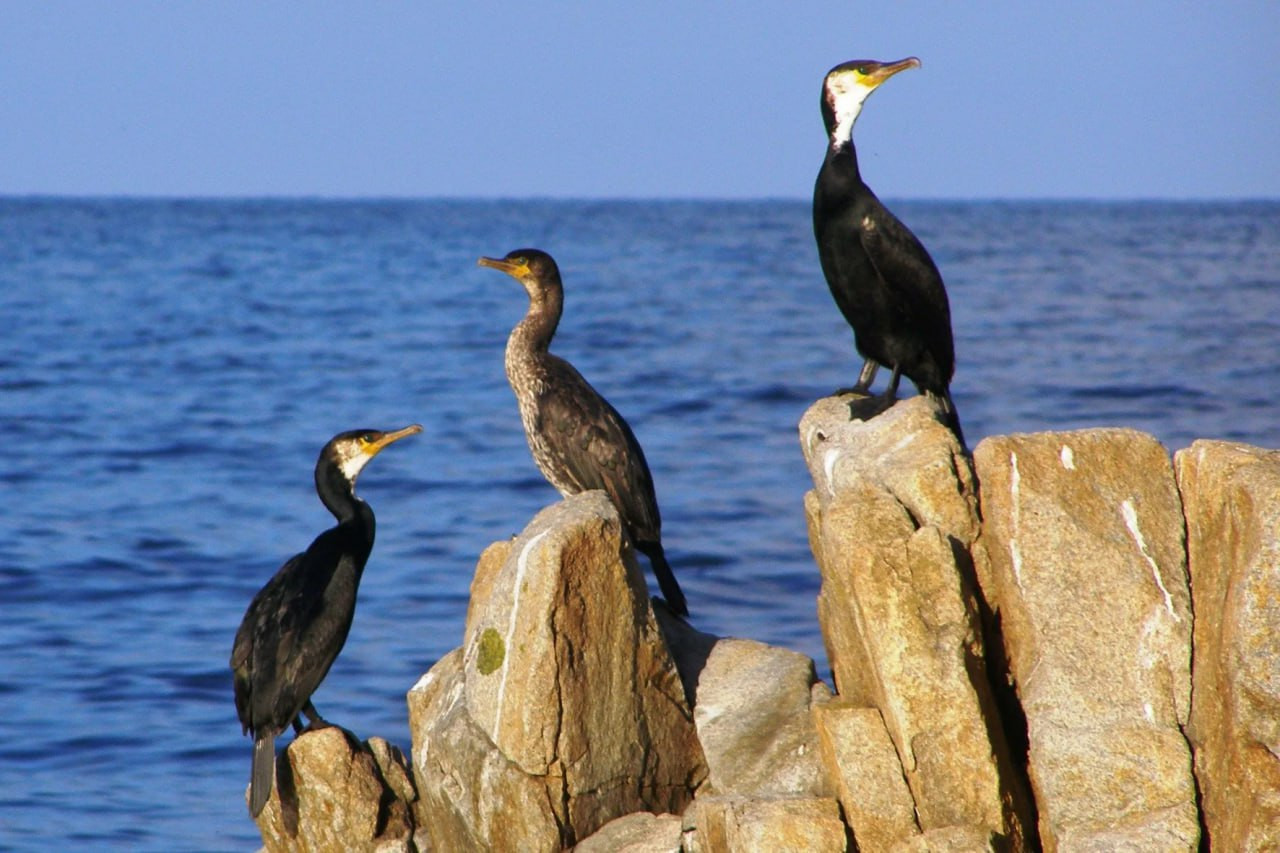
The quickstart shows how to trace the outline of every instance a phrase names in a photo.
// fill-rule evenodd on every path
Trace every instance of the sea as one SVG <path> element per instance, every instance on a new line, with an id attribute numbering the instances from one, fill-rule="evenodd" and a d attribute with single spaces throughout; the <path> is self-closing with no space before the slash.
<path id="1" fill-rule="evenodd" d="M 359 492 L 377 512 L 378 532 L 347 646 L 314 698 L 323 716 L 365 737 L 379 735 L 409 751 L 406 692 L 443 654 L 460 645 L 473 565 L 486 544 L 517 534 L 537 511 L 558 499 L 531 461 L 502 363 L 506 337 L 528 303 L 516 281 L 476 265 L 477 258 L 533 245 L 556 256 L 566 284 L 566 312 L 553 344 L 626 416 L 645 449 L 658 490 L 666 547 L 699 629 L 777 644 L 805 653 L 828 675 L 814 604 L 820 581 L 808 545 L 801 499 L 809 486 L 796 424 L 811 402 L 855 381 L 861 362 L 818 266 L 807 201 L 403 200 L 164 200 L 0 198 L 0 719 L 0 848 L 156 851 L 254 850 L 261 842 L 243 801 L 252 748 L 236 720 L 227 656 L 248 601 L 281 564 L 331 523 L 311 484 L 318 449 L 339 430 L 423 424 L 425 433 L 389 448 L 363 472 Z M 1123 425 L 1152 433 L 1174 452 L 1202 436 L 1280 449 L 1280 202 L 889 202 L 930 249 L 950 293 L 958 366 L 951 389 L 971 447 L 992 434 Z"/>

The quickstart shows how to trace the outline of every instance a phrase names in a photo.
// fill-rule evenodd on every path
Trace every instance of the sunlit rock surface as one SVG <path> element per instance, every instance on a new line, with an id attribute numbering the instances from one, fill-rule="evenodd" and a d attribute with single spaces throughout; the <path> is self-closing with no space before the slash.
<path id="1" fill-rule="evenodd" d="M 413 850 L 415 828 L 413 805 L 417 795 L 409 766 L 401 752 L 376 736 L 364 742 L 335 725 L 299 734 L 277 760 L 277 783 L 257 822 L 266 851 L 378 850 L 382 851 Z"/>
<path id="2" fill-rule="evenodd" d="M 623 536 L 616 512 L 604 493 L 591 492 L 569 498 L 540 512 L 511 545 L 488 548 L 476 576 L 463 651 L 442 660 L 411 694 L 415 766 L 422 792 L 420 818 L 437 846 L 471 845 L 489 849 L 549 849 L 576 844 L 616 817 L 639 811 L 680 813 L 707 772 L 682 684 L 653 614 L 640 571 Z"/>
<path id="3" fill-rule="evenodd" d="M 800 422 L 800 441 L 815 487 L 805 498 L 810 541 L 823 582 L 816 608 L 835 682 L 829 688 L 812 661 L 789 650 L 706 633 L 651 600 L 613 508 L 599 492 L 564 500 L 539 513 L 517 538 L 492 544 L 478 559 L 462 646 L 437 662 L 409 693 L 412 762 L 383 741 L 328 728 L 298 737 L 285 753 L 280 787 L 258 821 L 267 849 L 583 851 L 861 851 L 1198 850 L 1205 830 L 1213 850 L 1269 850 L 1280 842 L 1280 453 L 1221 442 L 1198 442 L 1172 460 L 1154 438 L 1131 430 L 1101 429 L 987 438 L 968 457 L 923 397 L 894 404 L 847 395 L 815 402 Z"/>
<path id="4" fill-rule="evenodd" d="M 999 614 L 1011 671 L 1026 720 L 1029 742 L 1029 769 L 1039 812 L 1041 837 L 1046 849 L 1195 849 L 1200 836 L 1190 751 L 1182 732 L 1190 711 L 1191 611 L 1185 559 L 1182 507 L 1168 454 L 1153 437 L 1132 430 L 1100 429 L 989 438 L 978 445 L 974 458 L 980 483 L 984 521 L 978 565 L 985 595 Z"/>
<path id="5" fill-rule="evenodd" d="M 839 697 L 851 706 L 877 709 L 897 755 L 921 830 L 960 825 L 986 827 L 1016 847 L 1023 844 L 1030 820 L 1025 790 L 995 714 L 969 549 L 979 530 L 976 487 L 968 458 L 925 397 L 907 399 L 868 421 L 849 418 L 860 399 L 844 396 L 817 401 L 800 421 L 801 444 L 816 487 L 804 497 L 811 545 L 823 578 L 818 611 Z M 847 766 L 837 772 L 842 779 L 858 774 Z"/>
<path id="6" fill-rule="evenodd" d="M 1227 442 L 1198 441 L 1175 456 L 1176 469 L 1187 518 L 1187 543 L 1195 618 L 1192 702 L 1188 735 L 1195 750 L 1195 767 L 1202 795 L 1204 821 L 1214 850 L 1280 850 L 1280 453 Z"/>

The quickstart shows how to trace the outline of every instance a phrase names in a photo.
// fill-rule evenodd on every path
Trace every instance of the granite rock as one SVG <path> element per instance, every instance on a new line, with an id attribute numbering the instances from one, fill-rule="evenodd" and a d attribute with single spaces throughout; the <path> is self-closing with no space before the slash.
<path id="1" fill-rule="evenodd" d="M 1174 457 L 1187 523 L 1187 547 L 1195 618 L 1192 702 L 1187 732 L 1194 749 L 1195 768 L 1202 796 L 1204 818 L 1213 850 L 1280 850 L 1280 452 L 1220 441 L 1198 441 Z"/>
<path id="2" fill-rule="evenodd" d="M 641 575 L 612 504 L 603 493 L 589 492 L 566 499 L 540 512 L 513 543 L 491 546 L 482 557 L 475 581 L 462 654 L 415 691 L 414 760 L 422 793 L 422 821 L 431 833 L 455 840 L 493 849 L 554 849 L 571 846 L 616 817 L 639 811 L 679 813 L 707 773 L 684 689 L 657 622 Z M 516 825 L 524 836 L 518 845 L 509 837 Z"/>
<path id="3" fill-rule="evenodd" d="M 1027 725 L 1030 776 L 1036 796 L 1041 840 L 1046 850 L 1196 849 L 1200 837 L 1189 748 L 1182 732 L 1190 706 L 1191 605 L 1183 546 L 1183 514 L 1168 454 L 1153 437 L 1131 430 L 1096 429 L 987 438 L 975 450 L 984 521 L 975 561 L 984 594 L 1000 618 L 1005 647 Z"/>
<path id="4" fill-rule="evenodd" d="M 902 401 L 870 420 L 849 420 L 849 397 L 819 400 L 800 421 L 801 444 L 816 487 L 805 496 L 810 542 L 823 578 L 818 610 L 838 695 L 845 703 L 878 710 L 899 758 L 921 830 L 958 825 L 988 827 L 1016 849 L 1025 846 L 1031 820 L 1026 788 L 1009 751 L 986 669 L 984 637 L 969 548 L 980 530 L 975 481 L 967 458 L 952 433 L 939 423 L 935 406 L 922 396 Z"/>

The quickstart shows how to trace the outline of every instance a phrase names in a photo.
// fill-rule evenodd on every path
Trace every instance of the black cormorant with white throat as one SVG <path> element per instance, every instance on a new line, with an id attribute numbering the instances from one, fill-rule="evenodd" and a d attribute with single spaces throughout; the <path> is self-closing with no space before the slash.
<path id="1" fill-rule="evenodd" d="M 942 278 L 928 252 L 912 232 L 884 206 L 860 176 L 852 132 L 865 98 L 888 78 L 905 69 L 920 67 L 915 57 L 889 63 L 861 59 L 840 64 L 827 73 L 823 83 L 821 109 L 828 137 L 827 153 L 815 184 L 813 211 L 814 228 L 821 265 L 835 301 L 854 332 L 856 348 L 866 360 L 853 390 L 866 394 L 881 364 L 893 370 L 885 398 L 892 403 L 902 374 L 908 376 L 920 391 L 940 403 L 948 424 L 963 446 L 963 434 L 948 388 L 956 366 L 949 305 Z"/>
<path id="2" fill-rule="evenodd" d="M 551 255 L 536 249 L 517 249 L 501 259 L 482 257 L 478 264 L 505 272 L 522 284 L 531 300 L 527 314 L 511 333 L 506 347 L 505 364 L 507 376 L 517 399 L 523 425 L 533 458 L 546 479 L 564 496 L 600 489 L 608 493 L 634 546 L 649 558 L 665 601 L 676 614 L 687 615 L 686 600 L 667 561 L 660 539 L 661 521 L 651 474 L 642 450 L 627 422 L 568 362 L 550 353 L 548 347 L 563 313 L 563 286 L 558 268 Z"/>
<path id="3" fill-rule="evenodd" d="M 354 494 L 355 481 L 366 463 L 389 444 L 422 431 L 421 426 L 413 425 L 394 431 L 360 430 L 344 432 L 331 439 L 321 452 L 315 468 L 315 486 L 320 499 L 339 523 L 318 536 L 305 551 L 289 559 L 253 598 L 238 629 L 231 654 L 236 709 L 244 730 L 255 738 L 250 790 L 250 812 L 256 818 L 269 798 L 274 780 L 274 739 L 291 723 L 297 732 L 303 729 L 299 713 L 305 713 L 313 725 L 325 725 L 309 700 L 342 649 L 352 622 L 359 583 L 374 541 L 375 517 L 369 505 Z"/>

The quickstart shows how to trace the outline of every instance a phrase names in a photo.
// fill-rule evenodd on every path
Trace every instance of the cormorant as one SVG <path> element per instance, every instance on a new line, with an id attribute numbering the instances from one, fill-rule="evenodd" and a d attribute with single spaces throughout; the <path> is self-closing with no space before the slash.
<path id="1" fill-rule="evenodd" d="M 289 559 L 253 598 L 237 631 L 231 655 L 236 709 L 244 731 L 254 735 L 250 811 L 256 819 L 271 794 L 275 765 L 274 739 L 291 723 L 297 732 L 303 729 L 299 713 L 305 713 L 313 725 L 324 723 L 309 700 L 343 647 L 352 621 L 360 579 L 374 542 L 375 516 L 369 505 L 354 494 L 355 481 L 366 463 L 391 443 L 423 431 L 417 424 L 396 431 L 358 430 L 339 433 L 322 450 L 314 471 L 317 494 L 339 523 L 318 536 L 305 551 Z"/>
<path id="2" fill-rule="evenodd" d="M 550 484 L 564 496 L 600 489 L 609 495 L 634 546 L 648 556 L 665 600 L 676 614 L 687 615 L 687 604 L 665 555 L 660 537 L 661 522 L 652 478 L 642 449 L 625 419 L 567 362 L 547 350 L 563 311 L 563 284 L 554 258 L 541 250 L 527 248 L 514 250 L 501 259 L 481 257 L 478 264 L 505 272 L 522 283 L 530 299 L 529 311 L 510 334 L 505 353 L 505 371 L 516 397 L 526 436 L 535 462 Z"/>
<path id="3" fill-rule="evenodd" d="M 856 60 L 840 64 L 827 73 L 822 87 L 821 110 L 828 137 L 827 152 L 814 187 L 813 220 L 820 262 L 835 301 L 854 332 L 856 348 L 866 359 L 853 391 L 866 394 L 881 364 L 893 370 L 885 398 L 891 403 L 895 397 L 900 376 L 904 374 L 924 393 L 940 403 L 949 426 L 963 445 L 964 439 L 949 391 L 955 360 L 948 299 L 940 273 L 922 243 L 880 201 L 860 176 L 852 129 L 867 96 L 892 75 L 921 64 L 913 57 L 896 62 Z"/>

